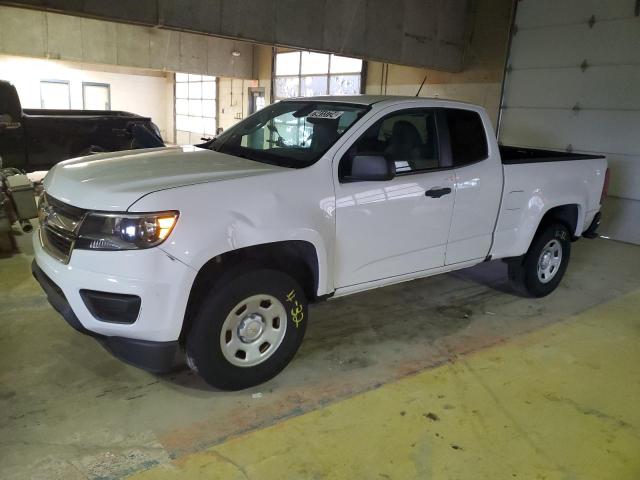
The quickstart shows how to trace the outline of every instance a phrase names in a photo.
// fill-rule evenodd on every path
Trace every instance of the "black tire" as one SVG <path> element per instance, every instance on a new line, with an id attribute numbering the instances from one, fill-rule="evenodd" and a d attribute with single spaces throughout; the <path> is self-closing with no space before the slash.
<path id="1" fill-rule="evenodd" d="M 203 300 L 187 338 L 186 347 L 189 365 L 210 385 L 223 390 L 237 390 L 255 386 L 272 378 L 285 368 L 295 355 L 304 337 L 308 316 L 308 304 L 303 290 L 293 278 L 283 272 L 259 267 L 250 269 L 241 267 L 223 276 Z M 237 305 L 256 295 L 269 295 L 281 302 L 281 306 L 274 302 L 276 308 L 286 316 L 286 320 L 280 319 L 278 314 L 275 319 L 262 318 L 263 324 L 277 321 L 278 327 L 284 326 L 284 336 L 267 359 L 256 365 L 250 366 L 238 366 L 230 362 L 223 351 L 221 334 L 226 319 Z M 225 335 L 235 334 L 234 342 L 240 339 L 240 327 L 226 329 Z M 242 358 L 238 356 L 231 360 L 242 362 Z M 250 344 L 256 346 L 259 340 Z M 239 318 L 245 313 L 236 314 Z M 235 355 L 242 353 L 241 348 Z M 226 350 L 228 356 L 230 347 Z"/>
<path id="2" fill-rule="evenodd" d="M 509 262 L 508 267 L 509 278 L 513 286 L 522 293 L 534 297 L 542 297 L 551 293 L 559 284 L 567 268 L 570 259 L 571 237 L 569 230 L 563 225 L 554 223 L 541 228 L 535 237 L 527 253 L 521 260 Z M 561 260 L 557 270 L 552 271 L 553 275 L 546 283 L 540 279 L 538 273 L 538 265 L 546 245 L 555 240 L 561 248 Z"/>

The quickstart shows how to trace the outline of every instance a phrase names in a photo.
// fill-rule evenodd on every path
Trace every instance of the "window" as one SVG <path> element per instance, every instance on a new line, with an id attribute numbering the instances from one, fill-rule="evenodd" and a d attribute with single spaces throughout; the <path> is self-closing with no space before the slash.
<path id="1" fill-rule="evenodd" d="M 100 83 L 84 82 L 82 83 L 83 89 L 83 106 L 85 110 L 111 110 L 110 101 L 110 85 Z"/>
<path id="2" fill-rule="evenodd" d="M 439 152 L 436 125 L 436 111 L 429 109 L 412 109 L 393 113 L 378 121 L 361 136 L 348 151 L 340 166 L 342 176 L 349 176 L 350 159 L 359 154 L 378 155 L 386 155 L 395 162 L 397 174 L 433 169 L 439 167 Z"/>
<path id="3" fill-rule="evenodd" d="M 41 108 L 46 109 L 71 109 L 70 96 L 70 88 L 69 81 L 61 80 L 43 80 L 40 82 L 41 104 Z"/>
<path id="4" fill-rule="evenodd" d="M 209 148 L 221 152 L 271 164 L 295 168 L 305 167 L 315 162 L 337 141 L 344 132 L 369 110 L 368 106 L 323 102 L 283 101 L 266 107 L 224 132 L 209 144 Z"/>
<path id="5" fill-rule="evenodd" d="M 181 73 L 176 73 L 175 96 L 175 115 L 176 143 L 181 144 L 200 144 L 203 137 L 215 137 L 217 125 L 216 84 L 216 77 Z"/>
<path id="6" fill-rule="evenodd" d="M 363 62 L 359 59 L 319 53 L 294 51 L 294 52 L 277 53 L 274 83 L 275 100 L 301 96 L 334 95 L 348 95 L 359 94 L 361 90 L 361 74 Z"/>
<path id="7" fill-rule="evenodd" d="M 481 119 L 478 113 L 470 110 L 454 109 L 446 109 L 446 119 L 448 127 L 451 145 L 453 162 L 454 166 L 460 166 L 482 160 L 487 158 L 488 150 L 485 130 Z"/>

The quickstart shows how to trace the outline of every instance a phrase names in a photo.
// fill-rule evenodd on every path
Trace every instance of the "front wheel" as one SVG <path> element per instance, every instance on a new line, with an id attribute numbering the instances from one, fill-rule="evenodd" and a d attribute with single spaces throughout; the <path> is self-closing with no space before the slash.
<path id="1" fill-rule="evenodd" d="M 509 277 L 515 288 L 533 297 L 542 297 L 551 293 L 559 284 L 567 268 L 570 256 L 571 244 L 569 231 L 563 224 L 551 224 L 540 231 L 534 239 L 530 249 L 521 261 L 513 261 L 509 263 Z"/>
<path id="2" fill-rule="evenodd" d="M 280 372 L 291 360 L 301 344 L 306 328 L 308 313 L 307 301 L 303 290 L 295 280 L 285 273 L 268 269 L 252 269 L 226 275 L 216 284 L 211 293 L 204 299 L 187 339 L 187 357 L 191 368 L 195 369 L 210 385 L 225 390 L 236 390 L 251 387 L 269 380 Z"/>

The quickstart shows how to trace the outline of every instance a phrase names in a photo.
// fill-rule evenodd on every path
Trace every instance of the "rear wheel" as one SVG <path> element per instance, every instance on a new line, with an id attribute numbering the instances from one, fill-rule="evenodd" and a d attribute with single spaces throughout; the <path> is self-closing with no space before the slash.
<path id="1" fill-rule="evenodd" d="M 513 261 L 509 263 L 509 277 L 513 285 L 522 292 L 534 297 L 541 297 L 550 294 L 559 284 L 565 272 L 569 262 L 571 245 L 569 231 L 563 224 L 550 224 L 539 232 L 535 238 L 529 250 L 521 261 Z"/>
<path id="2" fill-rule="evenodd" d="M 224 275 L 203 301 L 187 339 L 187 355 L 190 366 L 212 386 L 226 390 L 236 390 L 253 386 L 265 382 L 279 373 L 291 360 L 300 346 L 305 333 L 308 314 L 307 300 L 301 287 L 291 276 L 278 271 L 267 269 L 245 270 Z"/>

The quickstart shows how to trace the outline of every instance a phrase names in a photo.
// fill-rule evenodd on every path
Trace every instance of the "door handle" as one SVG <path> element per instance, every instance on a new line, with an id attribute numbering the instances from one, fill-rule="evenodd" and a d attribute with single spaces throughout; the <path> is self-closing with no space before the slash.
<path id="1" fill-rule="evenodd" d="M 425 196 L 431 197 L 434 198 L 439 198 L 443 196 L 451 193 L 452 189 L 448 187 L 443 188 L 437 187 L 436 187 L 429 190 L 425 191 Z"/>
<path id="2" fill-rule="evenodd" d="M 13 130 L 17 129 L 21 127 L 21 123 L 19 122 L 0 122 L 0 131 L 5 130 Z"/>

